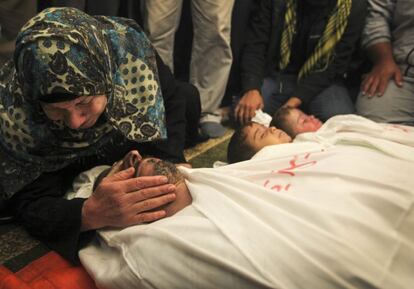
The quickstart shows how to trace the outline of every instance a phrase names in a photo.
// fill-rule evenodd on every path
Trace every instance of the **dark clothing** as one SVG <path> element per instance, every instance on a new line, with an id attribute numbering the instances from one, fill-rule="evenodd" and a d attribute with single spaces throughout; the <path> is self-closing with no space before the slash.
<path id="1" fill-rule="evenodd" d="M 192 85 L 175 81 L 168 67 L 163 64 L 161 60 L 157 55 L 157 65 L 161 87 L 166 109 L 167 130 L 168 140 L 155 144 L 151 143 L 139 144 L 127 140 L 121 135 L 101 149 L 107 152 L 105 159 L 98 154 L 85 158 L 79 159 L 77 163 L 56 172 L 42 174 L 39 178 L 13 196 L 10 202 L 18 221 L 33 235 L 45 243 L 48 247 L 57 252 L 67 259 L 74 263 L 78 262 L 78 250 L 88 242 L 95 233 L 92 231 L 80 233 L 82 205 L 85 199 L 79 199 L 67 200 L 62 198 L 71 185 L 74 178 L 81 172 L 98 165 L 110 165 L 122 158 L 129 150 L 138 149 L 141 154 L 149 154 L 175 162 L 185 162 L 182 151 L 184 146 L 187 122 L 197 124 L 201 109 L 198 91 Z M 190 114 L 193 119 L 185 119 L 188 110 L 192 110 Z M 187 107 L 187 103 L 198 105 L 194 107 Z"/>
<path id="2" fill-rule="evenodd" d="M 323 121 L 327 120 L 334 115 L 343 114 L 351 114 L 355 113 L 354 106 L 349 95 L 348 91 L 344 85 L 338 82 L 330 86 L 314 97 L 308 105 L 301 107 L 306 113 L 311 114 Z M 272 115 L 291 97 L 297 86 L 297 79 L 296 75 L 288 74 L 281 74 L 277 75 L 273 75 L 264 79 L 264 83 L 262 87 L 262 94 L 264 105 L 264 112 Z"/>
<path id="3" fill-rule="evenodd" d="M 260 90 L 264 79 L 279 70 L 280 52 L 280 41 L 284 25 L 285 1 L 279 0 L 262 0 L 252 19 L 242 57 L 242 93 L 254 89 Z M 298 97 L 306 104 L 323 90 L 333 84 L 335 80 L 343 78 L 345 74 L 353 52 L 357 45 L 364 23 L 367 3 L 363 0 L 358 1 L 352 1 L 352 6 L 346 29 L 341 39 L 335 47 L 334 59 L 324 71 L 313 72 L 300 80 L 292 96 Z M 311 54 L 323 33 L 333 7 L 336 1 L 330 1 L 326 6 L 312 9 L 299 5 L 297 33 L 291 48 L 291 60 L 286 69 L 280 73 L 296 74 L 305 61 Z"/>
<path id="4" fill-rule="evenodd" d="M 329 14 L 335 6 L 336 1 L 329 1 L 322 7 L 315 7 L 305 2 L 298 1 L 297 18 L 297 22 L 296 33 L 291 50 L 291 56 L 290 61 L 284 72 L 287 74 L 298 74 L 301 68 L 307 59 L 312 53 L 318 41 L 319 37 L 310 39 L 309 35 L 312 35 L 313 25 L 319 22 L 322 27 L 325 23 L 323 22 L 328 20 Z M 278 67 L 274 67 L 275 72 L 279 71 Z M 324 27 L 319 28 L 323 34 Z"/>

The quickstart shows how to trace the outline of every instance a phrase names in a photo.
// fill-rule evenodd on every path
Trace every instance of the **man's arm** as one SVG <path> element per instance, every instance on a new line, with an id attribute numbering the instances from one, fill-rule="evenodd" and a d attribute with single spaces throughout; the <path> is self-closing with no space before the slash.
<path id="1" fill-rule="evenodd" d="M 361 86 L 361 92 L 369 97 L 375 96 L 382 96 L 390 80 L 392 77 L 398 86 L 402 86 L 402 77 L 400 69 L 395 62 L 392 49 L 390 28 L 395 7 L 395 1 L 387 0 L 369 0 L 369 12 L 363 34 L 363 46 L 367 49 L 368 55 L 373 63 L 373 69 L 365 76 Z"/>
<path id="2" fill-rule="evenodd" d="M 266 56 L 272 29 L 272 9 L 273 5 L 271 0 L 261 0 L 256 10 L 251 13 L 253 13 L 248 27 L 246 41 L 243 47 L 241 62 L 241 74 L 242 94 L 250 90 L 260 90 L 264 77 L 266 65 Z"/>
<path id="3" fill-rule="evenodd" d="M 272 1 L 266 0 L 261 0 L 258 9 L 254 13 L 249 24 L 249 27 L 246 42 L 244 46 L 241 61 L 241 72 L 242 96 L 235 110 L 235 119 L 243 123 L 246 122 L 252 118 L 255 114 L 255 110 L 263 108 L 263 99 L 260 93 L 261 86 L 264 78 L 266 63 L 266 55 L 270 38 L 270 34 L 272 30 Z"/>

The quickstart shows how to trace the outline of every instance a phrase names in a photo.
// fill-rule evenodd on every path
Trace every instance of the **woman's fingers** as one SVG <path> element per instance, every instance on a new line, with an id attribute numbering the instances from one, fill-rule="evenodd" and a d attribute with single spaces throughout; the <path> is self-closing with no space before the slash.
<path id="1" fill-rule="evenodd" d="M 131 214 L 136 214 L 149 211 L 158 208 L 167 204 L 175 200 L 177 195 L 173 194 L 168 194 L 149 199 L 144 200 L 136 203 L 129 208 Z"/>
<path id="2" fill-rule="evenodd" d="M 127 193 L 125 196 L 125 200 L 130 203 L 136 203 L 145 200 L 168 194 L 170 193 L 174 193 L 175 189 L 175 186 L 171 184 L 164 184 L 166 185 L 162 185 L 153 187 L 143 188 L 133 192 Z"/>
<path id="3" fill-rule="evenodd" d="M 141 189 L 163 185 L 167 183 L 168 181 L 167 177 L 163 176 L 153 176 L 133 177 L 135 169 L 131 167 L 127 169 L 110 176 L 103 179 L 102 184 L 109 187 L 113 187 L 117 191 L 121 191 L 127 193 L 137 191 Z"/>
<path id="4" fill-rule="evenodd" d="M 148 212 L 140 213 L 136 215 L 131 218 L 131 224 L 129 225 L 138 224 L 147 223 L 155 221 L 165 217 L 166 213 L 164 210 L 160 210 L 158 211 Z"/>

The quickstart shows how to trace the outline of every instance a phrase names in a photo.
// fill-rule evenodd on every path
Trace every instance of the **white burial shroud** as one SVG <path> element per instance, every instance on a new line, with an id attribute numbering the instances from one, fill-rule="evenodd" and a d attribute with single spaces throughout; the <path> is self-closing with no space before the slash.
<path id="1" fill-rule="evenodd" d="M 176 215 L 150 224 L 133 226 L 125 229 L 101 230 L 96 241 L 80 252 L 81 261 L 98 285 L 104 288 L 290 288 L 404 288 L 411 289 L 414 283 L 414 127 L 377 124 L 360 117 L 350 115 L 331 118 L 318 132 L 300 135 L 294 143 L 266 147 L 249 161 L 212 169 L 183 169 L 194 202 Z"/>

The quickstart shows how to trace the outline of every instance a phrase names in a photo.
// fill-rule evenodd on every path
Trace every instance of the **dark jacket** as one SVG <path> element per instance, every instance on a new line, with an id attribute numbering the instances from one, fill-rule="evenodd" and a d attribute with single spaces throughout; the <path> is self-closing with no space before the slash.
<path id="1" fill-rule="evenodd" d="M 284 25 L 284 16 L 286 8 L 285 1 L 281 0 L 262 0 L 252 19 L 248 32 L 246 43 L 243 50 L 241 69 L 242 73 L 241 77 L 242 81 L 242 93 L 252 89 L 256 89 L 260 90 L 264 78 L 268 77 L 278 69 L 280 57 L 280 41 Z M 366 10 L 366 0 L 353 0 L 347 26 L 341 40 L 337 43 L 334 53 L 334 59 L 324 71 L 311 73 L 300 80 L 293 95 L 299 98 L 305 103 L 309 101 L 323 90 L 328 87 L 338 78 L 343 78 L 355 48 L 357 48 L 365 20 Z M 332 10 L 330 9 L 320 9 L 317 16 L 308 29 L 307 39 L 294 40 L 292 44 L 299 43 L 306 43 L 307 49 L 302 53 L 306 53 L 306 58 L 311 55 L 315 46 L 323 32 Z M 300 50 L 292 46 L 292 52 Z"/>

